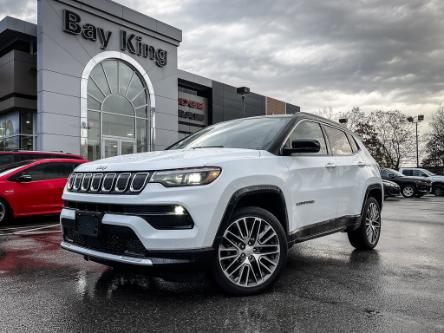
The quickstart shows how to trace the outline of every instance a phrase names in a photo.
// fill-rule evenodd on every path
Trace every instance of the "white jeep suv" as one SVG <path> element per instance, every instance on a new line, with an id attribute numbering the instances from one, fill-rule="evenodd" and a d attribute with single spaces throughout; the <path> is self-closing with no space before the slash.
<path id="1" fill-rule="evenodd" d="M 115 157 L 80 165 L 70 177 L 63 195 L 64 205 L 61 216 L 64 249 L 84 255 L 87 259 L 113 266 L 124 265 L 156 267 L 203 264 L 211 268 L 219 285 L 228 292 L 239 294 L 259 293 L 275 281 L 285 264 L 288 250 L 293 244 L 340 231 L 347 231 L 349 240 L 356 249 L 370 250 L 377 245 L 381 231 L 382 183 L 377 164 L 356 136 L 339 125 L 326 119 L 303 113 L 290 116 L 254 117 L 220 123 L 204 129 L 180 141 L 164 151 L 159 151 Z"/>

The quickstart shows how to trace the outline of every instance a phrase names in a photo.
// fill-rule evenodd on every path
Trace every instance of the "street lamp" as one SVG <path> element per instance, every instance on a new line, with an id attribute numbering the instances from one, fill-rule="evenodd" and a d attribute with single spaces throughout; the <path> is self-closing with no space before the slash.
<path id="1" fill-rule="evenodd" d="M 416 152 L 417 166 L 419 169 L 419 154 L 418 135 L 418 123 L 424 120 L 424 115 L 418 115 L 414 117 L 411 116 L 407 118 L 408 122 L 415 123 L 416 133 Z"/>
<path id="2" fill-rule="evenodd" d="M 245 117 L 245 102 L 246 94 L 247 96 L 250 92 L 250 88 L 246 87 L 241 87 L 237 88 L 237 94 L 242 96 L 242 107 L 243 117 Z"/>

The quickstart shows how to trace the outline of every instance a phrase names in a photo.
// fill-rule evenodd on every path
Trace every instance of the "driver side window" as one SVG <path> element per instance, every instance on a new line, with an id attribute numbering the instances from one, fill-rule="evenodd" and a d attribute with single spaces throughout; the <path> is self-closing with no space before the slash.
<path id="1" fill-rule="evenodd" d="M 320 144 L 320 151 L 317 153 L 308 153 L 308 155 L 327 155 L 327 148 L 325 140 L 320 124 L 314 122 L 308 121 L 304 121 L 297 125 L 297 126 L 292 133 L 286 142 L 284 146 L 286 148 L 291 148 L 292 142 L 295 140 L 299 140 L 303 139 L 308 140 L 317 140 Z M 301 153 L 297 155 L 302 155 Z"/>

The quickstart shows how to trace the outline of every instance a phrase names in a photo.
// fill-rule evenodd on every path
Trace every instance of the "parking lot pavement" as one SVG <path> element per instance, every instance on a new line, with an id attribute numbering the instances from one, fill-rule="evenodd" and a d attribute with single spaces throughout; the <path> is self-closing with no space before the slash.
<path id="1" fill-rule="evenodd" d="M 383 233 L 376 251 L 368 252 L 353 251 L 344 232 L 296 245 L 290 252 L 287 268 L 273 288 L 264 294 L 251 297 L 230 297 L 219 291 L 205 274 L 192 273 L 174 277 L 177 281 L 173 282 L 139 273 L 113 271 L 95 263 L 86 262 L 79 256 L 62 251 L 59 247 L 60 235 L 57 226 L 42 223 L 0 230 L 0 332 L 26 331 L 45 332 L 138 331 L 177 332 L 224 331 L 257 332 L 261 331 L 286 332 L 292 331 L 347 332 L 444 332 L 444 199 L 430 196 L 419 199 L 391 199 L 386 201 L 383 213 Z"/>

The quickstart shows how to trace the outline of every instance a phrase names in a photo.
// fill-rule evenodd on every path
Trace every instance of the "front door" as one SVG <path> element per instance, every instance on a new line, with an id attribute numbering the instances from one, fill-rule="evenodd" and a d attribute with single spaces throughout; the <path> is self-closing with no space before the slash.
<path id="1" fill-rule="evenodd" d="M 301 121 L 296 127 L 285 144 L 286 146 L 291 147 L 292 140 L 305 139 L 318 140 L 322 149 L 317 153 L 299 153 L 292 156 L 286 156 L 282 157 L 289 169 L 289 182 L 291 193 L 291 202 L 289 205 L 293 211 L 293 224 L 290 232 L 296 229 L 324 221 L 336 217 L 336 195 L 335 190 L 332 185 L 336 174 L 333 162 L 333 158 L 328 154 L 326 142 L 320 124 L 316 122 L 308 121 Z"/>
<path id="2" fill-rule="evenodd" d="M 131 154 L 135 152 L 135 144 L 134 140 L 130 140 L 125 138 L 113 137 L 104 137 L 102 147 L 102 157 L 105 158 L 116 156 L 118 155 Z"/>

